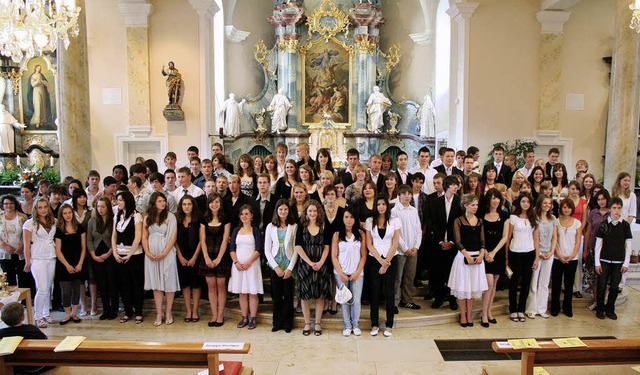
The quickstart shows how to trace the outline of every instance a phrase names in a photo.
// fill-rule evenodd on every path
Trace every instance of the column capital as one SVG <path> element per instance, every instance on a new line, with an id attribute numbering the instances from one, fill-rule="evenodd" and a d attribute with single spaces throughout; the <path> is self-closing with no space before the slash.
<path id="1" fill-rule="evenodd" d="M 118 9 L 125 19 L 125 27 L 148 27 L 148 18 L 153 9 L 153 5 L 147 2 L 147 0 L 122 0 L 118 5 Z"/>
<path id="2" fill-rule="evenodd" d="M 187 0 L 193 9 L 197 11 L 200 16 L 212 16 L 220 10 L 220 9 L 217 5 L 214 0 Z"/>
<path id="3" fill-rule="evenodd" d="M 536 19 L 540 22 L 541 26 L 541 33 L 546 34 L 562 34 L 564 25 L 570 18 L 571 12 L 561 11 L 541 11 L 536 14 Z"/>
<path id="4" fill-rule="evenodd" d="M 470 19 L 477 8 L 480 4 L 476 2 L 454 2 L 449 8 L 446 12 L 451 18 L 453 20 L 459 23 L 461 22 L 470 20 Z"/>

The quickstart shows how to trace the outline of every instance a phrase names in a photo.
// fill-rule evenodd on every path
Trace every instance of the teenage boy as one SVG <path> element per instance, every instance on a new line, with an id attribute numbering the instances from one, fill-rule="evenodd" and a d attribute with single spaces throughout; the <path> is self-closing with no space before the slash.
<path id="1" fill-rule="evenodd" d="M 308 143 L 300 143 L 296 145 L 296 155 L 299 159 L 295 166 L 299 167 L 304 164 L 308 164 L 313 170 L 315 165 L 314 161 L 311 157 L 309 153 L 310 152 Z"/>
<path id="2" fill-rule="evenodd" d="M 198 147 L 194 146 L 190 146 L 187 150 L 187 159 L 188 163 L 187 163 L 186 167 L 190 167 L 190 163 L 193 158 L 194 157 L 198 157 L 199 155 L 199 151 Z"/>
<path id="3" fill-rule="evenodd" d="M 267 225 L 271 222 L 274 210 L 275 210 L 276 197 L 270 194 L 270 174 L 263 173 L 257 176 L 257 181 L 258 193 L 256 198 L 251 202 L 255 213 L 254 220 L 263 236 Z"/>
<path id="4" fill-rule="evenodd" d="M 215 178 L 213 174 L 213 164 L 211 160 L 209 159 L 203 159 L 201 165 L 201 170 L 204 182 L 205 182 L 209 179 L 214 179 L 215 181 Z M 200 188 L 204 188 L 204 185 Z"/>
<path id="5" fill-rule="evenodd" d="M 177 179 L 175 170 L 171 169 L 167 169 L 164 173 L 165 181 L 165 191 L 172 194 L 176 189 L 177 188 L 175 184 Z"/>
<path id="6" fill-rule="evenodd" d="M 87 197 L 87 205 L 92 207 L 93 202 L 100 193 L 100 174 L 96 170 L 92 170 L 88 173 L 87 180 L 87 186 L 85 190 Z"/>
<path id="7" fill-rule="evenodd" d="M 496 168 L 497 171 L 496 180 L 497 183 L 501 183 L 506 185 L 506 180 L 505 176 L 510 167 L 505 166 L 504 159 L 504 154 L 505 152 L 503 147 L 498 145 L 494 148 L 492 152 L 494 160 L 493 164 Z M 486 177 L 486 170 L 487 166 L 485 165 L 482 175 Z"/>
<path id="8" fill-rule="evenodd" d="M 455 150 L 451 148 L 446 148 L 443 154 L 442 159 L 442 164 L 434 168 L 439 173 L 443 173 L 447 176 L 454 175 L 462 175 L 462 172 L 457 168 L 456 168 L 454 164 L 455 160 Z"/>
<path id="9" fill-rule="evenodd" d="M 546 178 L 547 180 L 551 180 L 554 175 L 554 166 L 558 163 L 559 159 L 560 152 L 559 149 L 554 147 L 554 148 L 549 149 L 548 154 L 548 160 L 545 165 Z"/>
<path id="10" fill-rule="evenodd" d="M 347 161 L 348 165 L 346 169 L 338 173 L 338 177 L 342 180 L 345 187 L 347 187 L 353 183 L 356 179 L 353 173 L 354 168 L 360 163 L 360 155 L 358 150 L 354 148 L 347 150 Z"/>
<path id="11" fill-rule="evenodd" d="M 426 238 L 425 233 L 426 235 L 425 221 L 427 212 L 426 210 L 426 206 L 428 195 L 422 191 L 422 189 L 424 182 L 424 175 L 419 172 L 412 176 L 412 197 L 410 204 L 417 209 L 422 233 L 421 245 L 420 245 L 417 256 L 417 262 L 414 280 L 414 287 L 422 287 L 422 283 L 419 281 L 423 279 L 423 274 L 427 268 Z"/>
<path id="12" fill-rule="evenodd" d="M 396 157 L 396 166 L 397 164 L 396 176 L 397 184 L 399 185 L 406 184 L 412 186 L 412 175 L 408 169 L 408 154 L 404 151 L 399 151 Z"/>
<path id="13" fill-rule="evenodd" d="M 473 156 L 471 155 L 467 155 L 464 157 L 463 176 L 463 177 L 466 181 L 469 177 L 474 176 L 478 178 L 478 179 L 480 183 L 481 175 L 473 170 L 475 161 Z"/>
<path id="14" fill-rule="evenodd" d="M 534 167 L 535 159 L 535 155 L 534 151 L 530 150 L 527 150 L 523 151 L 523 158 L 525 162 L 525 165 L 521 168 L 518 170 L 524 173 L 526 177 L 529 177 Z"/>
<path id="15" fill-rule="evenodd" d="M 473 170 L 477 173 L 480 173 L 480 166 L 478 161 L 480 156 L 480 150 L 475 146 L 470 146 L 467 150 L 466 154 L 469 155 L 473 156 L 474 160 Z"/>
<path id="16" fill-rule="evenodd" d="M 464 159 L 466 155 L 465 151 L 463 150 L 458 150 L 456 153 L 456 161 L 455 166 L 459 171 L 463 171 L 464 169 Z"/>
<path id="17" fill-rule="evenodd" d="M 37 189 L 37 195 L 35 199 L 36 200 L 43 197 L 47 198 L 47 190 L 50 184 L 50 182 L 46 180 L 42 180 L 38 182 Z"/>
<path id="18" fill-rule="evenodd" d="M 239 217 L 241 208 L 243 205 L 251 203 L 251 198 L 240 191 L 241 181 L 239 175 L 232 175 L 229 179 L 229 194 L 225 195 L 223 204 L 225 204 L 225 213 L 230 212 L 228 217 L 232 228 L 236 228 L 240 222 Z"/>
<path id="19" fill-rule="evenodd" d="M 443 164 L 443 160 L 444 154 L 447 149 L 448 148 L 443 146 L 438 149 L 438 158 L 437 158 L 432 161 L 431 160 L 430 167 L 433 168 Z"/>
<path id="20" fill-rule="evenodd" d="M 141 179 L 141 189 L 145 191 L 146 193 L 151 194 L 152 190 L 149 183 L 148 179 L 146 177 L 147 170 L 144 164 L 139 163 L 131 166 L 130 171 L 131 176 L 135 176 Z"/>
<path id="21" fill-rule="evenodd" d="M 512 153 L 507 153 L 504 159 L 505 173 L 505 184 L 509 187 L 511 186 L 512 182 L 513 175 L 514 175 L 517 169 L 516 162 L 516 155 Z"/>
<path id="22" fill-rule="evenodd" d="M 179 202 L 181 198 L 185 195 L 190 195 L 195 198 L 199 196 L 204 194 L 203 190 L 196 186 L 191 183 L 191 171 L 188 167 L 183 167 L 178 170 L 178 179 L 180 186 L 172 193 L 175 199 Z"/>
<path id="23" fill-rule="evenodd" d="M 629 223 L 621 218 L 621 214 L 623 203 L 619 197 L 611 198 L 610 213 L 608 219 L 601 224 L 596 235 L 595 254 L 595 265 L 598 276 L 597 281 L 597 299 L 596 316 L 600 319 L 604 319 L 605 315 L 613 320 L 617 320 L 617 316 L 615 312 L 615 303 L 619 292 L 618 288 L 623 274 L 628 271 L 632 249 L 632 235 Z M 610 286 L 606 305 L 605 300 L 606 290 L 608 285 Z"/>
<path id="24" fill-rule="evenodd" d="M 175 170 L 176 168 L 177 157 L 175 153 L 175 152 L 169 151 L 164 158 L 164 162 L 166 169 L 164 170 L 170 170 L 168 169 Z"/>
<path id="25" fill-rule="evenodd" d="M 201 161 L 199 157 L 195 157 L 190 160 L 190 168 L 192 175 L 192 183 L 202 189 L 204 185 L 205 180 L 201 171 Z"/>
<path id="26" fill-rule="evenodd" d="M 433 178 L 438 172 L 433 168 L 429 166 L 429 162 L 431 157 L 429 147 L 424 146 L 419 149 L 418 155 L 418 159 L 419 165 L 410 170 L 411 173 L 415 175 L 415 173 L 420 172 L 424 175 L 425 178 L 422 191 L 428 194 L 432 193 L 434 190 L 433 182 Z"/>
<path id="27" fill-rule="evenodd" d="M 396 204 L 391 211 L 391 216 L 399 219 L 401 224 L 398 248 L 400 253 L 397 258 L 397 269 L 394 287 L 395 287 L 394 300 L 396 308 L 400 307 L 417 310 L 422 307 L 413 302 L 413 286 L 416 269 L 418 251 L 420 247 L 422 236 L 422 232 L 418 210 L 410 204 L 413 197 L 412 188 L 407 185 L 401 185 L 398 190 L 399 192 L 399 204 Z"/>
<path id="28" fill-rule="evenodd" d="M 128 176 L 128 172 L 125 166 L 120 164 L 115 166 L 112 169 L 112 177 L 114 177 L 119 185 L 126 184 L 127 176 Z M 145 170 L 146 172 L 146 167 Z"/>
<path id="29" fill-rule="evenodd" d="M 224 155 L 223 150 L 222 144 L 218 143 L 214 143 L 212 146 L 212 151 L 211 158 L 213 159 L 214 156 L 219 153 L 223 155 L 225 159 L 225 169 L 231 174 L 235 173 L 234 172 L 234 167 L 230 157 Z"/>
<path id="30" fill-rule="evenodd" d="M 284 176 L 285 172 L 285 162 L 287 158 L 288 154 L 288 146 L 284 143 L 278 143 L 275 148 L 277 165 L 278 173 L 278 177 L 280 177 Z"/>
<path id="31" fill-rule="evenodd" d="M 103 197 L 107 197 L 111 202 L 112 206 L 117 205 L 116 196 L 116 190 L 118 185 L 116 180 L 111 176 L 106 176 L 103 180 L 103 184 L 104 188 L 101 192 L 96 195 L 93 203 L 93 207 L 96 208 L 98 200 Z"/>
<path id="32" fill-rule="evenodd" d="M 221 175 L 217 177 L 216 182 L 216 189 L 218 194 L 223 198 L 228 194 L 228 179 L 225 175 Z"/>
<path id="33" fill-rule="evenodd" d="M 163 194 L 165 196 L 168 210 L 172 213 L 177 214 L 177 201 L 173 195 L 168 193 L 164 190 L 165 180 L 164 175 L 156 172 L 151 174 L 149 178 L 151 186 L 154 192 L 158 192 Z M 148 201 L 147 206 L 148 208 Z"/>
<path id="34" fill-rule="evenodd" d="M 59 208 L 61 205 L 61 199 L 63 195 L 64 188 L 58 184 L 53 184 L 48 187 L 47 193 L 49 198 L 49 204 L 52 211 L 55 217 L 59 216 L 58 215 Z"/>
<path id="35" fill-rule="evenodd" d="M 425 296 L 424 300 L 429 300 L 434 298 L 435 284 L 434 276 L 437 271 L 434 271 L 435 265 L 435 253 L 440 251 L 440 247 L 435 239 L 433 228 L 431 220 L 436 203 L 439 197 L 444 196 L 444 191 L 443 182 L 446 177 L 443 173 L 438 173 L 433 177 L 434 187 L 435 191 L 427 196 L 424 204 L 422 220 L 423 218 L 423 243 L 419 253 L 418 268 L 419 275 L 424 279 L 423 272 L 427 272 L 429 284 L 429 291 Z"/>

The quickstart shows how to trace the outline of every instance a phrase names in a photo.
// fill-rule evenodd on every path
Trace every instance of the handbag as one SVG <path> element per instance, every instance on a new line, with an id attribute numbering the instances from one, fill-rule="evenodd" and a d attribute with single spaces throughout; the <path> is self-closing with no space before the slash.
<path id="1" fill-rule="evenodd" d="M 466 257 L 464 257 L 464 264 L 466 265 L 470 265 L 468 262 Z M 471 258 L 475 258 L 474 259 L 478 257 L 478 255 L 472 255 Z M 472 264 L 471 265 L 476 265 L 474 264 L 476 263 Z"/>
<path id="2" fill-rule="evenodd" d="M 344 284 L 340 285 L 342 286 L 336 288 L 335 299 L 336 302 L 342 305 L 345 304 L 351 304 L 354 302 L 352 301 L 351 301 L 353 296 L 351 292 L 348 287 Z"/>
<path id="3" fill-rule="evenodd" d="M 630 257 L 630 263 L 634 263 L 632 264 L 639 263 L 640 261 L 640 257 L 636 251 L 632 251 L 632 253 Z"/>
<path id="4" fill-rule="evenodd" d="M 507 266 L 505 271 L 506 273 L 507 278 L 511 279 L 511 278 L 513 274 L 513 273 L 512 269 L 508 266 Z"/>

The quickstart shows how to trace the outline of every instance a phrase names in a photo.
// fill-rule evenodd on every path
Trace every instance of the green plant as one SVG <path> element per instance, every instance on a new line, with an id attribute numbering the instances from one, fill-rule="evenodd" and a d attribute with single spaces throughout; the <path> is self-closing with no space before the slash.
<path id="1" fill-rule="evenodd" d="M 60 175 L 58 171 L 53 168 L 48 168 L 43 171 L 42 175 L 42 179 L 48 181 L 53 184 L 54 183 L 60 183 Z"/>
<path id="2" fill-rule="evenodd" d="M 7 170 L 7 171 L 0 173 L 0 185 L 12 185 L 14 181 L 16 181 L 18 177 L 19 173 L 17 170 Z"/>
<path id="3" fill-rule="evenodd" d="M 528 141 L 516 139 L 513 145 L 510 141 L 502 142 L 498 142 L 493 144 L 490 151 L 487 156 L 489 158 L 485 165 L 494 164 L 493 153 L 493 149 L 498 146 L 502 146 L 505 150 L 505 154 L 516 154 L 516 164 L 517 168 L 521 168 L 524 166 L 525 162 L 523 158 L 523 152 L 529 150 L 534 152 L 538 145 L 536 141 Z"/>

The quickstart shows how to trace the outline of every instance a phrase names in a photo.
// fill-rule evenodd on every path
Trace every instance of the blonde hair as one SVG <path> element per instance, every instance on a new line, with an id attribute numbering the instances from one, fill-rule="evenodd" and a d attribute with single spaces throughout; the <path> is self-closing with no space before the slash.
<path id="1" fill-rule="evenodd" d="M 500 192 L 503 193 L 507 191 L 507 188 L 505 184 L 497 183 L 495 185 L 494 183 L 494 188 Z"/>
<path id="2" fill-rule="evenodd" d="M 231 182 L 235 182 L 239 183 L 241 182 L 241 178 L 236 174 L 234 174 L 229 177 L 228 176 L 228 181 Z"/>
<path id="3" fill-rule="evenodd" d="M 629 198 L 629 197 L 631 193 L 631 187 L 627 189 L 623 189 L 621 185 L 622 178 L 623 179 L 627 177 L 631 177 L 629 173 L 625 172 L 620 172 L 616 178 L 611 190 L 611 197 L 620 197 Z"/>
<path id="4" fill-rule="evenodd" d="M 516 178 L 517 176 L 521 176 L 523 178 L 523 182 L 528 180 L 525 174 L 521 170 L 517 170 L 514 175 L 512 179 L 511 190 L 514 192 L 518 192 L 520 187 L 516 182 Z"/>
<path id="5" fill-rule="evenodd" d="M 357 173 L 362 172 L 363 172 L 366 174 L 368 171 L 368 169 L 366 165 L 362 163 L 358 163 L 354 168 L 354 172 L 353 170 L 354 175 L 357 175 Z M 367 175 L 368 176 L 364 179 L 367 180 L 368 180 L 369 176 Z"/>
<path id="6" fill-rule="evenodd" d="M 320 171 L 319 178 L 324 176 L 324 177 L 328 178 L 331 182 L 332 185 L 335 179 L 334 175 L 331 171 L 327 170 L 325 170 L 321 172 Z"/>

